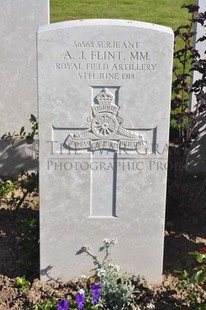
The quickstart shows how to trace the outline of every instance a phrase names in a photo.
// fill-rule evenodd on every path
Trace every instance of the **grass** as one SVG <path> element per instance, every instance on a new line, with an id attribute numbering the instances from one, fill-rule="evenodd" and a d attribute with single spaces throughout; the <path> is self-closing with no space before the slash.
<path id="1" fill-rule="evenodd" d="M 60 0 L 50 0 L 51 5 L 51 22 L 58 22 L 68 20 L 98 18 L 109 18 L 124 19 L 144 21 L 164 25 L 170 27 L 174 30 L 181 24 L 186 22 L 189 16 L 186 9 L 181 9 L 181 4 L 194 4 L 196 0 Z"/>

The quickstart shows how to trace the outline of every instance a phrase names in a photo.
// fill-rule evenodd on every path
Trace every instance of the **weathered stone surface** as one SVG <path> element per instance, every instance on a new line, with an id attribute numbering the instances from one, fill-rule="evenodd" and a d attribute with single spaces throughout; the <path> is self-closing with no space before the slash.
<path id="1" fill-rule="evenodd" d="M 83 20 L 48 25 L 40 28 L 38 34 L 38 75 L 40 142 L 40 175 L 41 273 L 43 280 L 56 279 L 67 280 L 89 272 L 93 268 L 89 257 L 85 255 L 77 255 L 79 249 L 86 244 L 97 251 L 104 238 L 118 239 L 113 251 L 114 261 L 127 271 L 145 276 L 150 281 L 157 283 L 161 281 L 163 254 L 163 239 L 165 210 L 167 151 L 171 85 L 173 44 L 173 34 L 171 29 L 156 25 L 132 21 L 116 20 Z"/>
<path id="2" fill-rule="evenodd" d="M 49 20 L 49 0 L 0 0 L 0 34 L 1 38 L 0 51 L 0 91 L 1 95 L 0 100 L 1 113 L 0 132 L 0 138 L 6 133 L 11 133 L 15 132 L 19 133 L 22 126 L 26 126 L 27 133 L 32 126 L 29 122 L 30 114 L 37 114 L 37 83 L 36 78 L 37 74 L 36 47 L 36 32 L 39 25 L 47 24 Z M 21 166 L 25 169 L 30 165 L 22 165 L 25 159 L 24 154 L 20 155 L 20 150 L 16 150 L 16 157 L 21 158 L 22 162 Z M 14 170 L 18 169 L 19 163 L 9 159 L 12 166 L 9 170 Z M 5 142 L 0 141 L 2 151 L 0 155 L 3 158 L 8 149 L 4 149 Z M 1 170 L 0 175 L 8 175 L 8 170 Z M 31 160 L 31 168 L 35 165 Z M 26 161 L 30 158 L 29 156 Z M 25 153 L 26 149 L 23 152 Z"/>

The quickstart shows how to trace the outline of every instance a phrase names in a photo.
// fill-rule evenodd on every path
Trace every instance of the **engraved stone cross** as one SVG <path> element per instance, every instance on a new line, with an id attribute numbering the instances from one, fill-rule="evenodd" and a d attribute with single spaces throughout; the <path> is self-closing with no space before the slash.
<path id="1" fill-rule="evenodd" d="M 120 108 L 117 101 L 119 88 L 113 89 L 114 94 L 106 88 L 102 87 L 99 87 L 97 95 L 93 97 L 92 116 L 89 128 L 83 129 L 78 128 L 78 133 L 74 135 L 74 128 L 72 128 L 72 134 L 70 133 L 65 139 L 63 144 L 64 148 L 71 150 L 81 150 L 85 153 L 90 152 L 90 217 L 116 217 L 116 195 L 117 173 L 117 152 L 123 150 L 131 153 L 136 151 L 147 144 L 142 134 L 143 130 L 136 129 L 130 130 L 123 127 L 123 120 L 119 115 Z M 153 129 L 144 129 L 147 131 L 153 131 Z M 54 130 L 57 130 L 61 128 L 55 127 Z"/>

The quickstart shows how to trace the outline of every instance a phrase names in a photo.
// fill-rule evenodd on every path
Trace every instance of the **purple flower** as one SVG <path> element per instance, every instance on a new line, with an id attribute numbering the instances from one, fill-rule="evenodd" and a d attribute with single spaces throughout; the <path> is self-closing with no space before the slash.
<path id="1" fill-rule="evenodd" d="M 66 299 L 64 300 L 59 300 L 57 310 L 67 310 L 69 307 L 68 301 Z"/>
<path id="2" fill-rule="evenodd" d="M 83 294 L 77 294 L 76 297 L 76 301 L 78 308 L 79 309 L 85 308 L 84 307 L 84 303 L 83 303 L 85 298 Z"/>
<path id="3" fill-rule="evenodd" d="M 97 284 L 93 283 L 91 285 L 91 290 L 101 289 L 102 288 L 102 284 L 100 283 Z"/>
<path id="4" fill-rule="evenodd" d="M 100 283 L 96 284 L 94 282 L 91 286 L 92 294 L 92 304 L 95 305 L 97 304 L 99 296 L 100 296 L 100 289 L 102 288 L 102 284 Z"/>

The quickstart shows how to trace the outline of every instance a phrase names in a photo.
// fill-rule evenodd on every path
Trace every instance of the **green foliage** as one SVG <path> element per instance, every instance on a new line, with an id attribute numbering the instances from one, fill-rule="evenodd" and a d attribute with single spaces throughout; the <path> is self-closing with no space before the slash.
<path id="1" fill-rule="evenodd" d="M 206 96 L 205 90 L 206 82 L 206 59 L 201 57 L 198 50 L 195 49 L 193 45 L 195 36 L 194 25 L 198 23 L 203 27 L 205 26 L 206 18 L 206 14 L 198 11 L 199 7 L 194 4 L 181 6 L 184 10 L 185 8 L 191 16 L 190 17 L 187 24 L 184 24 L 178 27 L 175 32 L 175 46 L 174 57 L 173 78 L 172 91 L 171 114 L 171 129 L 175 129 L 178 133 L 175 138 L 173 137 L 175 143 L 183 147 L 185 154 L 190 146 L 192 140 L 195 136 L 194 130 L 199 118 L 201 112 L 206 111 L 206 106 L 205 102 Z M 198 71 L 200 78 L 192 83 L 191 87 L 191 71 Z M 190 103 L 190 96 L 193 91 L 196 97 L 196 104 L 191 110 Z M 201 42 L 206 41 L 206 36 L 197 39 Z"/>
<path id="2" fill-rule="evenodd" d="M 119 265 L 114 265 L 110 259 L 111 252 L 110 249 L 117 242 L 113 239 L 104 239 L 103 241 L 104 245 L 98 250 L 104 253 L 104 257 L 102 261 L 99 260 L 97 256 L 91 253 L 90 249 L 86 246 L 81 249 L 81 251 L 86 253 L 92 257 L 95 266 L 95 276 L 96 282 L 101 282 L 102 286 L 100 295 L 97 306 L 104 309 L 116 310 L 121 309 L 130 309 L 133 302 L 133 298 L 135 293 L 139 293 L 139 290 L 135 290 L 135 287 L 132 283 L 132 278 L 128 274 L 121 272 Z M 137 280 L 140 281 L 140 276 Z"/>
<path id="3" fill-rule="evenodd" d="M 99 301 L 99 304 L 103 306 L 103 305 L 107 305 L 107 308 L 116 310 L 121 309 L 129 309 L 133 301 L 132 295 L 135 291 L 135 287 L 132 283 L 127 274 L 120 274 L 120 273 L 116 271 L 115 267 L 111 267 L 108 265 L 104 264 L 102 268 L 105 268 L 105 274 L 101 277 L 101 281 L 103 285 L 102 287 L 101 294 Z"/>
<path id="4" fill-rule="evenodd" d="M 189 275 L 189 273 L 185 270 L 181 271 L 183 270 L 174 270 L 174 272 L 178 275 L 178 279 L 181 281 L 188 279 Z"/>
<path id="5" fill-rule="evenodd" d="M 18 244 L 20 243 L 20 246 L 18 246 L 20 253 L 20 257 L 21 275 L 25 274 L 27 278 L 31 279 L 35 273 L 38 267 L 39 249 L 39 223 L 36 217 L 37 213 L 35 210 L 31 210 L 29 206 L 30 200 L 27 201 L 26 198 L 28 194 L 37 191 L 38 187 L 38 173 L 24 173 L 16 180 L 12 182 L 10 181 L 0 181 L 0 200 L 4 197 L 4 202 L 11 206 L 14 211 L 14 215 L 16 218 L 14 222 L 16 226 L 16 236 Z M 39 202 L 36 196 L 36 200 L 32 202 L 34 207 L 34 204 Z"/>
<path id="6" fill-rule="evenodd" d="M 51 298 L 53 299 L 45 300 L 43 303 L 35 305 L 34 310 L 56 310 L 57 308 L 58 303 L 58 299 L 56 298 Z M 91 300 L 86 300 L 84 306 L 83 310 L 96 310 L 99 309 L 95 306 L 92 306 L 91 304 Z M 70 299 L 69 302 L 69 309 L 78 310 L 76 305 L 75 301 Z"/>
<path id="7" fill-rule="evenodd" d="M 65 302 L 69 302 L 69 309 L 77 310 L 77 308 L 83 308 L 86 310 L 105 309 L 116 310 L 130 310 L 134 302 L 133 298 L 135 293 L 139 293 L 139 290 L 135 290 L 135 286 L 132 282 L 132 278 L 125 273 L 122 273 L 119 266 L 113 264 L 109 258 L 111 253 L 110 248 L 117 242 L 114 240 L 104 239 L 104 244 L 99 250 L 102 254 L 105 257 L 100 261 L 97 256 L 91 253 L 89 247 L 85 246 L 80 249 L 77 254 L 86 253 L 92 257 L 95 267 L 95 274 L 89 278 L 83 275 L 76 284 L 76 287 L 78 291 L 75 298 L 71 298 L 68 300 L 58 300 L 55 298 L 46 300 L 41 304 L 36 305 L 34 309 L 39 310 L 47 309 L 50 310 L 57 309 L 57 305 Z M 81 294 L 81 305 L 79 305 L 79 298 Z M 135 282 L 138 283 L 137 278 Z M 64 308 L 68 308 L 68 305 Z"/>
<path id="8" fill-rule="evenodd" d="M 35 305 L 34 310 L 56 310 L 57 308 L 57 299 L 55 298 L 51 298 L 53 299 L 45 300 L 43 303 Z"/>
<path id="9" fill-rule="evenodd" d="M 197 7 L 193 5 L 193 9 L 191 17 L 186 25 L 179 26 L 174 33 L 175 35 L 174 63 L 173 72 L 172 97 L 171 108 L 171 122 L 170 124 L 171 128 L 177 129 L 179 133 L 178 132 L 179 139 L 178 143 L 181 143 L 187 141 L 187 131 L 190 121 L 189 105 L 190 99 L 190 90 L 191 76 L 189 73 L 191 66 L 192 61 L 193 39 L 195 34 L 194 29 L 194 14 L 196 13 Z M 192 5 L 188 7 L 192 7 Z"/>
<path id="10" fill-rule="evenodd" d="M 32 143 L 34 141 L 34 137 L 38 134 L 38 122 L 37 117 L 32 114 L 30 116 L 29 122 L 30 120 L 31 126 L 31 132 L 28 132 L 28 134 L 25 130 L 25 126 L 21 127 L 20 132 L 18 136 L 19 139 L 26 139 L 27 143 Z"/>
<path id="11" fill-rule="evenodd" d="M 32 263 L 36 258 L 37 260 L 39 250 L 38 247 L 38 227 L 36 219 L 31 217 L 32 218 L 28 218 L 20 220 L 19 224 L 18 224 L 20 232 L 20 235 L 22 247 L 22 251 L 21 255 L 22 257 L 21 261 L 22 267 L 24 271 L 28 276 L 31 272 L 32 267 Z"/>
<path id="12" fill-rule="evenodd" d="M 0 181 L 0 199 L 3 198 L 7 200 L 8 204 L 13 206 L 16 210 L 17 212 L 22 205 L 25 206 L 29 203 L 26 200 L 26 198 L 29 193 L 38 192 L 38 172 L 28 173 L 22 172 L 22 173 L 18 178 L 13 181 L 8 180 L 6 181 Z M 38 199 L 36 199 L 36 205 L 38 205 Z"/>
<path id="13" fill-rule="evenodd" d="M 12 133 L 12 134 L 9 132 L 4 134 L 1 138 L 1 139 L 5 140 L 12 141 L 13 144 L 16 139 L 26 139 L 27 143 L 30 144 L 34 142 L 34 138 L 38 133 L 38 122 L 37 117 L 32 114 L 31 114 L 29 120 L 31 124 L 31 130 L 30 132 L 26 132 L 25 127 L 21 127 L 19 134 L 18 134 L 15 132 Z"/>
<path id="14" fill-rule="evenodd" d="M 190 252 L 189 254 L 195 257 L 197 263 L 198 261 L 199 265 L 193 269 L 194 271 L 194 272 L 190 280 L 190 282 L 194 284 L 198 284 L 202 286 L 204 288 L 206 288 L 206 250 L 205 253 L 201 253 L 201 249 L 200 248 L 200 252 L 196 251 L 194 252 Z"/>
<path id="15" fill-rule="evenodd" d="M 30 282 L 25 279 L 25 276 L 21 277 L 16 277 L 15 280 L 17 286 L 19 290 L 20 291 L 24 291 L 30 284 Z"/>
<path id="16" fill-rule="evenodd" d="M 193 272 L 191 276 L 186 270 L 180 271 L 182 270 L 178 270 L 174 271 L 178 274 L 178 278 L 180 282 L 178 285 L 178 289 L 186 294 L 186 298 L 193 310 L 206 310 L 206 295 L 205 291 L 206 287 L 206 248 L 203 248 L 198 251 L 188 253 L 193 256 L 198 264 L 194 269 L 193 267 Z"/>
<path id="17" fill-rule="evenodd" d="M 9 194 L 9 193 L 13 193 L 13 192 L 15 189 L 15 185 L 14 183 L 10 181 L 6 181 L 6 183 L 0 186 L 0 198 L 5 196 Z"/>
<path id="18" fill-rule="evenodd" d="M 43 303 L 35 305 L 34 310 L 56 310 L 57 308 L 58 301 L 57 298 L 52 298 L 54 299 L 45 300 Z M 86 300 L 88 301 L 85 301 L 84 310 L 97 310 L 98 308 L 96 306 L 92 306 L 90 301 Z M 75 300 L 69 300 L 69 309 L 78 310 L 75 302 L 73 301 Z"/>

